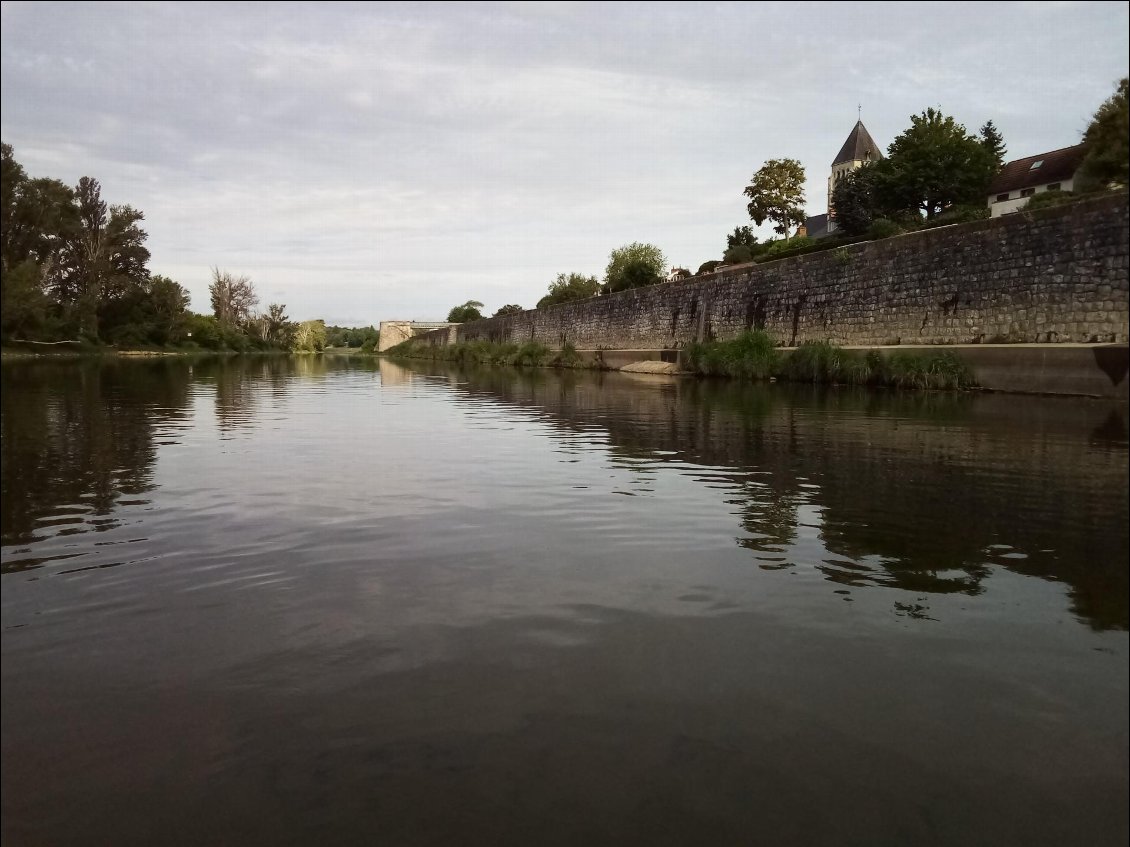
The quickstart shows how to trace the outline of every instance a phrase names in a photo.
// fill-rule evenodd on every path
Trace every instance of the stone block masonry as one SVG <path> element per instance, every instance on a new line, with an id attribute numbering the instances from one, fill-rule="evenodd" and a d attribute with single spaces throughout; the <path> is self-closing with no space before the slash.
<path id="1" fill-rule="evenodd" d="M 709 275 L 471 323 L 418 336 L 432 345 L 479 340 L 520 343 L 533 340 L 557 350 L 569 342 L 579 349 L 674 349 L 699 340 L 727 339 L 752 329 L 766 330 L 783 346 L 823 340 L 844 346 L 966 344 L 1010 342 L 1128 342 L 1128 296 L 1130 272 L 1130 207 L 1126 193 L 1066 205 L 920 232 L 766 263 L 733 266 Z"/>

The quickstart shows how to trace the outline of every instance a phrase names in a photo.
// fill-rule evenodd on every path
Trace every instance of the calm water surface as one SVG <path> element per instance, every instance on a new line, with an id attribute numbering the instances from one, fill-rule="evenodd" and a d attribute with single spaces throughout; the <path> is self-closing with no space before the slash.
<path id="1" fill-rule="evenodd" d="M 2 366 L 3 838 L 4 845 L 306 844 L 723 845 L 853 844 L 1126 845 L 1128 836 L 1128 470 L 1126 411 L 1099 401 L 827 391 L 584 373 L 457 371 L 328 357 L 100 363 L 16 362 Z"/>

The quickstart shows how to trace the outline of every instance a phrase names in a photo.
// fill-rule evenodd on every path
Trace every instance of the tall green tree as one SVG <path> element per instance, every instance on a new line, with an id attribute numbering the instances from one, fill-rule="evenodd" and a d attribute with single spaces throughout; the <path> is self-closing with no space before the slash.
<path id="1" fill-rule="evenodd" d="M 983 147 L 992 155 L 994 163 L 994 175 L 1000 171 L 1004 166 L 1007 149 L 1002 135 L 993 122 L 989 120 L 980 129 L 979 139 Z"/>
<path id="2" fill-rule="evenodd" d="M 1085 155 L 1081 170 L 1086 181 L 1103 186 L 1118 185 L 1126 186 L 1130 181 L 1130 109 L 1128 105 L 1128 90 L 1130 79 L 1124 77 L 1119 82 L 1115 93 L 1099 107 L 1083 136 Z"/>
<path id="3" fill-rule="evenodd" d="M 29 178 L 24 169 L 16 160 L 12 146 L 2 143 L 2 203 L 0 207 L 0 333 L 5 338 L 31 338 L 43 335 L 55 303 L 45 289 L 59 267 L 60 253 L 77 225 L 77 217 L 72 190 L 61 181 L 43 178 Z"/>
<path id="4" fill-rule="evenodd" d="M 913 208 L 925 213 L 927 219 L 932 219 L 947 206 L 968 203 L 984 203 L 989 184 L 994 174 L 995 162 L 992 154 L 977 137 L 970 135 L 962 124 L 931 107 L 918 115 L 911 116 L 911 126 L 896 138 L 888 148 L 888 158 L 879 163 L 874 173 L 876 197 L 881 205 L 891 208 Z"/>
<path id="5" fill-rule="evenodd" d="M 3 209 L 3 261 L 5 266 L 12 267 L 29 259 L 41 267 L 47 275 L 59 266 L 60 255 L 77 228 L 78 220 L 72 189 L 58 180 L 43 178 L 22 180 L 16 187 L 12 201 Z"/>
<path id="6" fill-rule="evenodd" d="M 77 225 L 69 229 L 62 243 L 57 265 L 48 276 L 48 283 L 62 306 L 69 323 L 80 333 L 91 339 L 99 338 L 99 314 L 110 301 L 123 296 L 133 286 L 145 285 L 149 277 L 147 265 L 150 255 L 144 244 L 148 234 L 139 227 L 144 215 L 130 206 L 110 206 L 102 199 L 100 183 L 95 179 L 83 176 L 73 192 L 77 214 Z"/>
<path id="7" fill-rule="evenodd" d="M 756 225 L 760 226 L 767 220 L 773 224 L 773 231 L 786 238 L 790 230 L 805 221 L 804 202 L 805 172 L 799 161 L 792 159 L 768 160 L 753 176 L 750 183 L 742 192 L 751 199 L 747 205 L 748 213 Z"/>
<path id="8" fill-rule="evenodd" d="M 499 308 L 492 317 L 496 317 L 520 313 L 525 311 L 521 305 L 515 304 L 508 304 Z"/>
<path id="9" fill-rule="evenodd" d="M 661 249 L 655 245 L 635 242 L 612 251 L 605 273 L 604 286 L 606 291 L 613 292 L 651 285 L 665 280 L 667 260 Z"/>
<path id="10" fill-rule="evenodd" d="M 726 245 L 727 249 L 741 246 L 752 248 L 756 246 L 758 242 L 758 237 L 754 234 L 753 230 L 749 225 L 735 227 L 734 231 L 726 236 L 727 243 Z"/>
<path id="11" fill-rule="evenodd" d="M 285 310 L 285 304 L 272 303 L 268 305 L 267 311 L 261 317 L 264 340 L 280 347 L 287 348 L 292 345 L 295 326 L 290 321 Z"/>
<path id="12" fill-rule="evenodd" d="M 596 296 L 600 293 L 600 283 L 595 276 L 589 276 L 579 273 L 561 273 L 548 288 L 548 293 L 538 301 L 536 308 L 540 309 L 549 306 L 590 298 Z"/>
<path id="13" fill-rule="evenodd" d="M 464 323 L 482 319 L 483 317 L 481 310 L 484 306 L 482 302 L 470 300 L 459 306 L 454 307 L 448 312 L 447 321 L 453 323 Z"/>

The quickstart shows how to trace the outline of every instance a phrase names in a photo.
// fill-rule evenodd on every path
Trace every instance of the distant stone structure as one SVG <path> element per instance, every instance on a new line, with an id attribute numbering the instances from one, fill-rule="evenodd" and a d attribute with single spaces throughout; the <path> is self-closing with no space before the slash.
<path id="1" fill-rule="evenodd" d="M 379 327 L 379 335 L 378 352 L 382 352 L 422 333 L 457 327 L 459 325 L 447 322 L 431 322 L 396 320 L 381 321 Z"/>

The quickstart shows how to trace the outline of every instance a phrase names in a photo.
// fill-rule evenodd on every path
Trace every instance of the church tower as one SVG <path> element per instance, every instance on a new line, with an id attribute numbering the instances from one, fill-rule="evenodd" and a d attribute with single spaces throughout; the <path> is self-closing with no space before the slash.
<path id="1" fill-rule="evenodd" d="M 828 232 L 835 230 L 832 196 L 835 186 L 844 175 L 869 163 L 882 158 L 882 154 L 860 119 L 847 138 L 833 162 L 828 180 L 827 196 L 828 202 Z"/>

